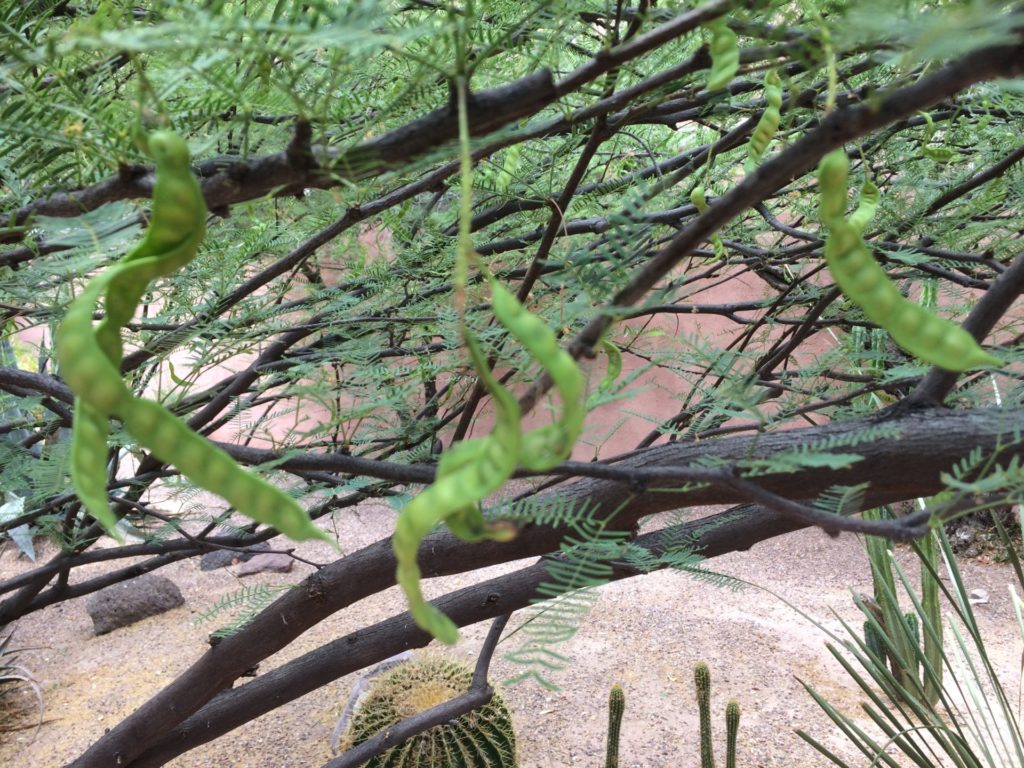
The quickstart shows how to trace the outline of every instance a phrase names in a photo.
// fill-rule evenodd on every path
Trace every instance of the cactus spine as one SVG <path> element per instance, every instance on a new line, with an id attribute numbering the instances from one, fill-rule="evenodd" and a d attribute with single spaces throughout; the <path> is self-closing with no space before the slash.
<path id="1" fill-rule="evenodd" d="M 617 684 L 612 687 L 609 698 L 609 719 L 605 768 L 619 768 L 619 739 L 625 703 L 623 689 Z"/>
<path id="2" fill-rule="evenodd" d="M 488 704 L 416 736 L 365 763 L 363 768 L 513 768 L 517 765 L 515 736 L 510 713 L 502 698 L 495 694 Z M 404 719 L 468 691 L 472 680 L 473 671 L 468 667 L 440 658 L 423 658 L 403 663 L 376 680 L 352 718 L 342 742 L 343 750 L 350 749 Z"/>
<path id="3" fill-rule="evenodd" d="M 712 740 L 710 708 L 710 689 L 711 685 L 709 668 L 703 661 L 694 666 L 694 676 L 699 715 L 701 768 L 714 768 L 714 760 Z"/>
<path id="4" fill-rule="evenodd" d="M 736 700 L 730 700 L 726 707 L 726 721 L 727 743 L 726 768 L 736 768 L 736 745 L 738 729 L 740 717 L 740 708 Z"/>

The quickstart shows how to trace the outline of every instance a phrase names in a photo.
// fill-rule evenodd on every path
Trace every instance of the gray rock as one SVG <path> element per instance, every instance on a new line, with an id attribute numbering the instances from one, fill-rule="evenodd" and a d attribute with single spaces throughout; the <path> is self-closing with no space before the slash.
<path id="1" fill-rule="evenodd" d="M 178 587 L 171 580 L 157 574 L 145 574 L 134 579 L 102 589 L 87 600 L 86 609 L 93 621 L 95 635 L 101 635 L 137 622 L 145 618 L 163 613 L 184 604 L 184 599 Z"/>
<path id="2" fill-rule="evenodd" d="M 286 573 L 291 571 L 295 560 L 287 554 L 277 553 L 264 553 L 256 555 L 246 562 L 242 563 L 235 571 L 236 576 L 250 575 L 262 572 L 273 572 Z"/>
<path id="3" fill-rule="evenodd" d="M 260 542 L 249 547 L 247 552 L 228 550 L 217 550 L 209 552 L 203 555 L 200 561 L 200 571 L 209 571 L 237 564 L 249 560 L 257 554 L 270 548 L 269 542 Z"/>

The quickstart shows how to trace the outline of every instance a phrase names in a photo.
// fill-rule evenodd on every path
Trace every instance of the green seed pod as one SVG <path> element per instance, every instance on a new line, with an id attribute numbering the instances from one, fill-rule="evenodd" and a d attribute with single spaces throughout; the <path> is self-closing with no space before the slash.
<path id="1" fill-rule="evenodd" d="M 92 327 L 92 314 L 95 304 L 102 292 L 119 268 L 115 266 L 90 282 L 76 299 L 69 305 L 64 318 L 55 331 L 55 347 L 61 375 L 72 390 L 99 413 L 109 415 L 131 396 L 121 380 L 119 372 L 109 361 L 98 344 Z"/>
<path id="2" fill-rule="evenodd" d="M 572 356 L 560 347 L 553 331 L 539 318 L 526 310 L 512 294 L 491 276 L 489 280 L 492 292 L 492 309 L 496 317 L 523 346 L 551 377 L 559 394 L 562 404 L 562 415 L 556 423 L 533 430 L 523 436 L 523 444 L 519 461 L 524 468 L 539 472 L 550 469 L 568 458 L 582 429 L 586 413 L 583 375 Z"/>
<path id="3" fill-rule="evenodd" d="M 124 538 L 116 527 L 117 518 L 110 507 L 107 494 L 107 450 L 108 418 L 80 399 L 76 397 L 70 453 L 70 474 L 77 494 L 88 512 L 104 529 L 111 536 L 120 542 Z"/>
<path id="4" fill-rule="evenodd" d="M 495 693 L 487 704 L 444 724 L 417 735 L 363 764 L 363 768 L 514 768 L 517 764 L 516 739 L 510 711 L 499 694 Z M 473 673 L 468 667 L 438 658 L 427 658 L 404 662 L 376 680 L 354 714 L 341 743 L 342 749 L 347 751 L 404 719 L 463 694 L 469 690 Z"/>
<path id="5" fill-rule="evenodd" d="M 197 485 L 223 497 L 241 513 L 261 523 L 270 525 L 292 540 L 320 539 L 333 542 L 329 535 L 315 526 L 297 502 L 274 485 L 243 469 L 226 453 L 190 429 L 187 425 L 158 403 L 134 397 L 128 406 L 121 408 L 120 415 L 127 429 L 138 442 L 165 463 L 172 464 Z"/>
<path id="6" fill-rule="evenodd" d="M 690 196 L 691 202 L 700 214 L 708 209 L 708 204 L 706 200 L 705 191 L 703 186 L 699 186 L 694 188 Z M 711 240 L 716 256 L 720 259 L 724 260 L 727 256 L 724 244 L 717 232 L 711 236 Z"/>
<path id="7" fill-rule="evenodd" d="M 999 366 L 1001 361 L 983 350 L 969 333 L 959 326 L 935 315 L 904 298 L 876 261 L 861 236 L 862 230 L 873 214 L 878 203 L 871 200 L 874 195 L 873 185 L 867 191 L 866 200 L 862 189 L 862 202 L 868 210 L 863 210 L 856 223 L 844 219 L 847 179 L 849 163 L 845 151 L 836 150 L 824 156 L 818 170 L 821 219 L 830 230 L 824 249 L 826 264 L 843 294 L 860 307 L 868 318 L 886 330 L 897 344 L 909 353 L 927 362 L 950 371 L 961 372 L 975 368 Z"/>
<path id="8" fill-rule="evenodd" d="M 848 220 L 851 226 L 859 233 L 863 233 L 874 217 L 880 202 L 880 190 L 871 180 L 865 180 L 862 185 L 858 200 L 858 205 Z"/>
<path id="9" fill-rule="evenodd" d="M 599 385 L 599 389 L 604 390 L 609 390 L 618 378 L 622 371 L 623 362 L 621 353 L 616 344 L 605 338 L 601 340 L 600 344 L 601 348 L 605 353 L 607 358 L 607 365 L 606 374 Z"/>
<path id="10" fill-rule="evenodd" d="M 205 236 L 207 210 L 199 183 L 191 171 L 187 143 L 173 132 L 159 130 L 149 135 L 146 142 L 149 154 L 154 158 L 156 166 L 156 180 L 153 193 L 153 216 L 143 240 L 118 262 L 131 268 L 119 270 L 106 292 L 105 306 L 106 316 L 97 329 L 100 344 L 114 366 L 120 366 L 122 355 L 120 329 L 130 321 L 151 280 L 172 274 L 194 258 Z"/>
<path id="11" fill-rule="evenodd" d="M 690 196 L 691 202 L 700 214 L 707 210 L 708 204 L 706 198 L 705 190 L 703 186 L 698 186 L 693 189 Z"/>
<path id="12" fill-rule="evenodd" d="M 506 525 L 486 524 L 478 507 L 479 502 L 498 489 L 514 473 L 521 446 L 520 411 L 516 399 L 497 380 L 488 367 L 486 358 L 472 335 L 467 332 L 465 339 L 474 368 L 495 403 L 496 419 L 493 431 L 487 438 L 463 442 L 442 454 L 435 482 L 411 501 L 398 517 L 391 544 L 397 561 L 396 579 L 406 596 L 411 614 L 416 624 L 442 642 L 451 645 L 458 641 L 458 632 L 454 623 L 438 609 L 425 601 L 420 585 L 421 573 L 416 559 L 420 541 L 441 521 L 452 521 L 451 532 L 468 540 L 492 539 L 502 541 L 514 536 L 515 530 Z"/>
<path id="13" fill-rule="evenodd" d="M 54 336 L 62 375 L 77 396 L 72 455 L 72 476 L 77 492 L 89 511 L 113 535 L 118 536 L 106 498 L 106 453 L 107 415 L 120 415 L 132 436 L 161 460 L 174 465 L 197 485 L 223 496 L 242 513 L 272 526 L 293 539 L 332 539 L 314 525 L 301 507 L 281 490 L 241 468 L 228 455 L 208 442 L 159 404 L 134 397 L 121 380 L 117 367 L 122 359 L 120 329 L 130 318 L 151 279 L 171 274 L 194 257 L 205 234 L 206 209 L 199 184 L 190 171 L 187 144 L 175 134 L 163 131 L 149 135 L 147 146 L 156 163 L 152 222 L 142 242 L 112 267 L 91 281 L 72 304 Z M 107 314 L 95 332 L 92 325 L 92 312 L 105 290 Z"/>
<path id="14" fill-rule="evenodd" d="M 764 83 L 765 87 L 766 108 L 752 134 L 748 146 L 747 171 L 751 171 L 762 159 L 777 131 L 781 121 L 781 111 L 782 100 L 781 81 L 776 71 L 772 70 L 766 74 Z"/>
<path id="15" fill-rule="evenodd" d="M 740 52 L 736 35 L 729 27 L 724 16 L 720 16 L 705 25 L 712 35 L 709 47 L 712 60 L 712 65 L 706 90 L 712 91 L 724 88 L 731 82 L 739 68 L 740 60 Z"/>
<path id="16" fill-rule="evenodd" d="M 819 209 L 819 215 L 822 222 L 827 226 L 832 227 L 832 221 L 843 216 L 845 212 L 847 203 L 847 180 L 849 169 L 849 161 L 845 151 L 840 148 L 828 153 L 821 159 L 818 169 L 818 181 L 820 198 Z"/>

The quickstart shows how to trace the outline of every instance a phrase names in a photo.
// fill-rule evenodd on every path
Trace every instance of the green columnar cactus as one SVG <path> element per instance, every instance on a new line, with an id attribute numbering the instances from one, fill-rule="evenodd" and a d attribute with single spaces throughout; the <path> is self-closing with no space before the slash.
<path id="1" fill-rule="evenodd" d="M 919 541 L 922 564 L 921 572 L 922 608 L 925 626 L 931 629 L 923 632 L 923 652 L 925 661 L 924 678 L 924 698 L 931 706 L 935 706 L 940 697 L 942 685 L 943 660 L 942 639 L 942 619 L 939 598 L 940 589 L 938 577 L 934 575 L 939 565 L 936 535 L 933 531 Z"/>
<path id="2" fill-rule="evenodd" d="M 619 739 L 625 703 L 623 689 L 617 684 L 612 687 L 609 698 L 609 721 L 607 743 L 607 748 L 605 768 L 619 768 Z"/>
<path id="3" fill-rule="evenodd" d="M 710 705 L 710 672 L 708 667 L 705 663 L 701 662 L 694 666 L 694 675 L 696 692 L 699 711 L 700 729 L 700 744 L 701 768 L 714 768 L 714 760 L 711 728 Z"/>
<path id="4" fill-rule="evenodd" d="M 727 743 L 726 768 L 736 768 L 736 745 L 739 721 L 740 719 L 740 708 L 736 700 L 730 700 L 726 707 L 726 723 Z"/>
<path id="5" fill-rule="evenodd" d="M 903 615 L 915 644 L 920 644 L 920 634 L 918 618 L 916 613 L 912 612 L 907 612 Z"/>
<path id="6" fill-rule="evenodd" d="M 420 734 L 368 761 L 362 768 L 513 768 L 517 767 L 516 742 L 510 712 L 501 697 L 495 694 L 487 705 Z M 403 663 L 375 681 L 354 715 L 342 742 L 343 750 L 350 749 L 404 719 L 464 693 L 470 688 L 473 672 L 469 667 L 440 658 L 423 658 Z"/>
<path id="7" fill-rule="evenodd" d="M 877 624 L 873 621 L 869 619 L 863 623 L 863 629 L 866 647 L 884 664 L 887 657 L 887 653 L 882 633 Z"/>
<path id="8" fill-rule="evenodd" d="M 935 574 L 939 562 L 933 533 L 920 539 L 921 577 L 921 617 L 913 612 L 901 614 L 896 598 L 896 585 L 891 562 L 891 543 L 881 538 L 870 536 L 866 537 L 866 546 L 871 568 L 875 595 L 873 600 L 862 600 L 863 606 L 877 620 L 871 631 L 865 623 L 865 644 L 877 653 L 875 643 L 880 643 L 886 652 L 878 657 L 888 658 L 893 677 L 906 691 L 933 706 L 937 703 L 941 692 L 943 662 L 942 647 L 942 620 L 939 599 L 939 585 Z M 881 519 L 881 514 L 877 509 L 864 512 L 865 519 Z M 889 643 L 883 642 L 877 635 L 878 630 L 885 633 Z M 921 632 L 920 618 L 925 620 L 928 631 Z M 922 646 L 925 665 L 920 663 Z"/>

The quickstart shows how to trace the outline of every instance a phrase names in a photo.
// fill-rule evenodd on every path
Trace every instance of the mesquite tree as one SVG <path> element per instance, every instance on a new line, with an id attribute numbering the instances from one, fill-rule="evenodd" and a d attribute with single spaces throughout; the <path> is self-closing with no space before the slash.
<path id="1" fill-rule="evenodd" d="M 6 3 L 0 34 L 0 312 L 5 336 L 0 385 L 1 532 L 52 538 L 60 554 L 0 586 L 0 624 L 212 549 L 248 547 L 278 534 L 225 508 L 154 508 L 150 492 L 188 494 L 190 485 L 111 420 L 106 495 L 129 540 L 121 546 L 93 548 L 104 531 L 78 501 L 67 472 L 74 397 L 55 362 L 52 334 L 83 285 L 130 249 L 149 222 L 154 168 L 134 138 L 150 129 L 171 129 L 187 141 L 210 217 L 195 261 L 149 285 L 124 335 L 121 377 L 133 394 L 161 402 L 243 465 L 271 465 L 265 473 L 322 523 L 371 497 L 409 497 L 434 478 L 436 453 L 489 430 L 490 397 L 465 353 L 464 329 L 471 326 L 501 382 L 541 424 L 560 406 L 534 360 L 493 319 L 484 267 L 553 330 L 587 375 L 589 415 L 574 453 L 516 501 L 487 510 L 519 528 L 511 542 L 465 543 L 439 528 L 419 553 L 427 578 L 550 553 L 584 567 L 553 572 L 545 561 L 450 594 L 436 603 L 458 626 L 508 614 L 537 598 L 721 554 L 809 525 L 910 539 L 962 510 L 1019 499 L 1021 440 L 1017 297 L 1024 283 L 1021 138 L 1024 14 L 1009 2 L 639 2 L 164 1 Z M 338 677 L 431 639 L 402 614 L 229 689 L 240 675 L 336 611 L 394 585 L 395 561 L 387 539 L 326 564 L 208 652 L 81 756 L 75 766 L 157 765 Z M 902 346 L 915 313 L 878 313 L 843 295 L 824 261 L 829 229 L 843 233 L 860 266 L 875 260 L 897 289 L 884 294 L 961 324 L 999 362 L 958 374 L 921 361 L 922 336 Z M 710 504 L 738 504 L 726 513 L 638 537 L 633 530 L 646 515 Z M 826 190 L 831 213 L 822 221 L 816 166 L 836 148 L 848 155 L 848 178 Z M 856 513 L 883 503 L 938 495 L 922 513 L 889 521 L 862 521 Z M 142 557 L 100 576 L 70 579 L 75 568 Z M 471 247 L 468 275 L 456 274 L 460 239 Z M 875 209 L 857 214 L 857 190 Z M 620 355 L 624 373 L 605 376 Z"/>

